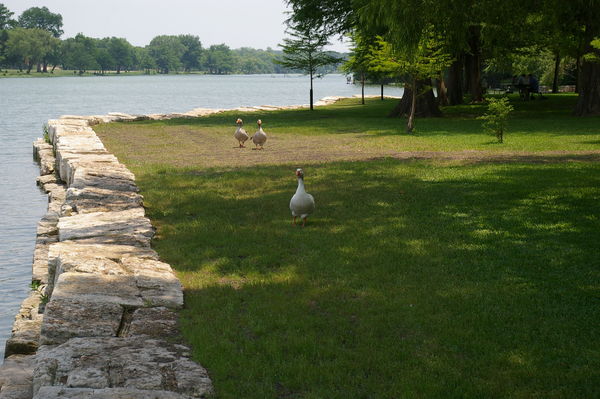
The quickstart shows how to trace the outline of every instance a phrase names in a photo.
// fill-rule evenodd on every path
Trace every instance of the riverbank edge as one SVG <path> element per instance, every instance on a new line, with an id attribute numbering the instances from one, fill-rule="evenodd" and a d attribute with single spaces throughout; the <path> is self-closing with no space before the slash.
<path id="1" fill-rule="evenodd" d="M 108 151 L 93 130 L 93 126 L 102 123 L 199 117 L 232 110 L 247 112 L 307 108 L 308 105 L 277 106 L 266 105 L 231 109 L 197 108 L 185 113 L 134 115 L 119 113 L 89 116 L 66 115 L 48 122 L 47 137 L 33 142 L 34 158 L 41 164 L 37 184 L 49 195 L 48 211 L 38 224 L 32 271 L 32 292 L 23 302 L 14 322 L 11 337 L 7 340 L 4 364 L 0 368 L 0 399 L 84 398 L 150 398 L 178 399 L 206 397 L 214 390 L 206 370 L 189 359 L 190 351 L 180 340 L 177 325 L 177 310 L 183 306 L 182 287 L 169 265 L 162 262 L 150 246 L 154 230 L 145 215 L 142 198 L 135 183 L 135 176 Z M 329 105 L 347 97 L 324 97 L 315 106 Z"/>

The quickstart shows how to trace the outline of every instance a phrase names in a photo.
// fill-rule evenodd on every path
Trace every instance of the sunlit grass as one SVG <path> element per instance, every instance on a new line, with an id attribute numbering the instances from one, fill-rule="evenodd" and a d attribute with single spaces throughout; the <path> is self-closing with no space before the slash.
<path id="1" fill-rule="evenodd" d="M 466 105 L 458 107 L 447 107 L 443 118 L 418 119 L 416 134 L 405 134 L 405 119 L 385 117 L 398 100 L 369 99 L 365 107 L 356 99 L 346 100 L 331 106 L 318 108 L 314 111 L 296 110 L 245 113 L 233 111 L 202 118 L 120 124 L 99 125 L 98 131 L 108 143 L 116 147 L 125 146 L 131 149 L 125 156 L 129 165 L 155 164 L 159 162 L 181 166 L 219 167 L 290 163 L 317 164 L 324 162 L 353 159 L 360 160 L 382 157 L 404 157 L 410 152 L 453 152 L 455 156 L 473 156 L 473 150 L 480 157 L 502 153 L 516 153 L 524 156 L 546 152 L 600 152 L 600 117 L 578 118 L 570 115 L 576 99 L 573 95 L 557 95 L 545 100 L 532 101 L 525 103 L 513 98 L 515 111 L 510 120 L 504 143 L 500 145 L 493 136 L 484 133 L 480 122 L 475 117 L 485 112 L 485 105 Z M 260 118 L 268 135 L 268 141 L 264 153 L 238 148 L 233 136 L 237 117 L 245 119 L 247 130 L 252 133 L 256 130 L 255 121 Z"/>
<path id="2" fill-rule="evenodd" d="M 108 125 L 98 129 L 106 144 L 136 174 L 149 215 L 158 231 L 153 245 L 163 259 L 173 265 L 185 288 L 185 308 L 181 313 L 181 326 L 197 360 L 209 370 L 219 398 L 585 398 L 598 397 L 600 376 L 600 306 L 600 258 L 597 249 L 600 238 L 600 163 L 462 163 L 458 161 L 401 161 L 393 159 L 347 162 L 314 159 L 304 165 L 307 189 L 315 196 L 317 207 L 306 228 L 292 227 L 287 203 L 297 186 L 289 153 L 279 154 L 276 147 L 260 151 L 245 150 L 247 158 L 228 157 L 225 152 L 198 162 L 193 152 L 208 145 L 204 133 L 231 138 L 230 114 L 196 120 Z M 392 133 L 400 121 L 380 117 L 386 103 L 373 102 L 367 107 L 345 102 L 310 115 L 306 110 L 247 116 L 264 118 L 282 138 L 309 137 L 326 143 L 346 134 L 358 135 L 366 147 L 376 137 L 386 148 L 385 140 L 404 140 L 411 147 L 466 149 L 473 138 L 490 141 L 466 115 L 482 111 L 482 106 L 465 106 L 447 110 L 448 118 L 420 120 L 415 137 Z M 518 108 L 512 123 L 525 131 L 522 144 L 527 152 L 553 141 L 552 128 L 566 137 L 568 151 L 594 150 L 599 133 L 596 119 L 574 119 L 553 100 L 547 100 L 552 120 L 540 117 L 543 108 L 528 116 Z M 391 134 L 366 133 L 360 129 L 375 125 Z M 257 165 L 262 156 L 274 165 Z M 590 143 L 577 147 L 582 134 Z M 563 120 L 571 121 L 571 128 L 560 127 Z M 564 106 L 572 98 L 556 98 Z"/>

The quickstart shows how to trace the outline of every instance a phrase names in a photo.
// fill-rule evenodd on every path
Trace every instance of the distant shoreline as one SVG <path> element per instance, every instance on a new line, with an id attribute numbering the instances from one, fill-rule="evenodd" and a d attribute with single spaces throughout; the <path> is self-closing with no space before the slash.
<path id="1" fill-rule="evenodd" d="M 136 71 L 122 72 L 118 74 L 114 71 L 109 72 L 102 74 L 94 72 L 87 72 L 80 74 L 76 71 L 72 71 L 58 70 L 53 73 L 49 72 L 44 73 L 38 72 L 27 73 L 8 69 L 10 70 L 0 70 L 0 78 L 46 78 L 69 77 L 112 77 L 135 76 L 164 76 L 187 75 L 218 76 L 258 76 L 263 75 L 292 76 L 303 75 L 300 73 L 274 73 L 252 74 L 211 74 L 199 71 L 187 72 L 181 72 L 165 74 L 155 73 L 146 73 L 142 71 Z M 338 74 L 343 75 L 341 72 L 333 72 L 332 75 Z"/>

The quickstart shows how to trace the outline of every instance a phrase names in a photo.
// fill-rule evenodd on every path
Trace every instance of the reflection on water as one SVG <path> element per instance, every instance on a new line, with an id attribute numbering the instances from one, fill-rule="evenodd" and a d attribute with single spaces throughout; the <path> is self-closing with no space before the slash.
<path id="1" fill-rule="evenodd" d="M 31 277 L 31 267 L 35 240 L 36 224 L 46 211 L 47 197 L 34 184 L 39 171 L 32 159 L 32 142 L 42 135 L 42 126 L 48 120 L 64 114 L 86 115 L 113 112 L 141 113 L 183 112 L 196 108 L 232 108 L 240 106 L 304 104 L 308 102 L 309 81 L 307 77 L 296 75 L 253 75 L 241 76 L 171 75 L 169 76 L 74 77 L 39 79 L 0 79 L 0 359 L 3 359 L 5 340 L 9 336 L 14 317 L 22 300 L 27 296 Z M 315 99 L 333 95 L 350 96 L 360 93 L 360 87 L 346 84 L 345 76 L 328 75 L 314 82 Z M 386 94 L 400 96 L 402 91 L 398 88 L 386 88 Z M 366 87 L 365 94 L 379 94 L 379 86 Z"/>

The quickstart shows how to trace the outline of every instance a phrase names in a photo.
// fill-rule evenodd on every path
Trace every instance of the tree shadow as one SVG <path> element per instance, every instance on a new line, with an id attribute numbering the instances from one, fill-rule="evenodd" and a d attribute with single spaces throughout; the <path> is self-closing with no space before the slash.
<path id="1" fill-rule="evenodd" d="M 281 388 L 302 397 L 390 396 L 459 397 L 503 397 L 531 393 L 564 396 L 592 389 L 586 380 L 599 366 L 597 331 L 588 324 L 599 317 L 597 254 L 600 174 L 595 164 L 509 165 L 469 165 L 387 161 L 337 163 L 305 169 L 307 189 L 316 197 L 317 209 L 306 228 L 291 227 L 287 205 L 296 185 L 289 169 L 278 166 L 233 170 L 218 174 L 182 174 L 174 169 L 160 175 L 137 176 L 149 206 L 149 215 L 160 231 L 155 248 L 179 273 L 186 287 L 186 309 L 181 313 L 185 336 L 194 346 L 195 357 L 210 369 L 218 388 L 253 397 L 276 397 Z"/>

